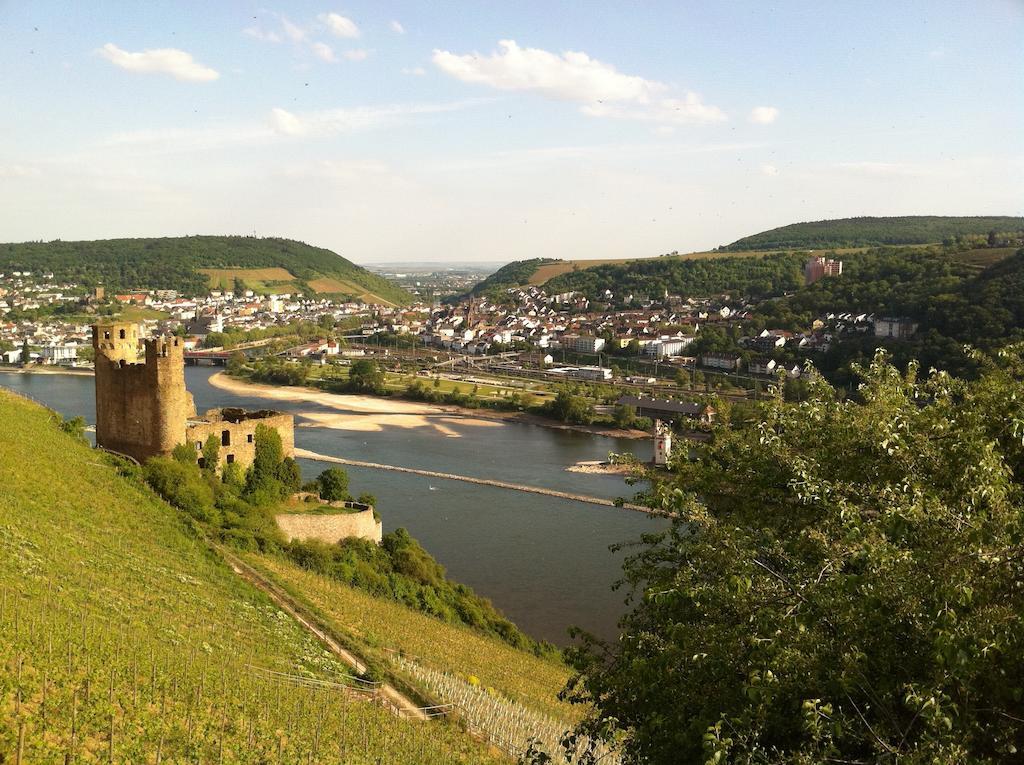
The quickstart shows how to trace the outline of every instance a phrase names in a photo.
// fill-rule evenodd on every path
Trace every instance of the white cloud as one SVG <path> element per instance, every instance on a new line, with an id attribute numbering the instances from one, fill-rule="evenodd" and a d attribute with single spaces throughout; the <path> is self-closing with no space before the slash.
<path id="1" fill-rule="evenodd" d="M 582 102 L 617 101 L 647 103 L 654 94 L 667 90 L 667 85 L 639 77 L 620 73 L 614 67 L 591 58 L 586 53 L 569 51 L 559 55 L 541 49 L 520 47 L 513 40 L 499 41 L 500 52 L 485 56 L 476 53 L 461 55 L 435 49 L 432 59 L 437 68 L 464 82 L 484 84 L 500 90 L 537 92 L 552 98 Z"/>
<path id="2" fill-rule="evenodd" d="M 835 167 L 842 171 L 859 175 L 879 177 L 913 177 L 934 174 L 934 168 L 926 166 L 921 166 L 905 163 L 896 163 L 872 161 L 859 161 L 857 162 L 848 162 L 836 163 Z"/>
<path id="3" fill-rule="evenodd" d="M 334 63 L 338 60 L 332 48 L 324 42 L 315 42 L 311 44 L 311 50 L 315 56 L 323 61 L 330 63 Z M 348 57 L 346 52 L 346 57 Z"/>
<path id="4" fill-rule="evenodd" d="M 769 163 L 761 164 L 760 170 L 763 175 L 770 176 L 777 176 L 779 172 L 778 168 L 773 164 Z"/>
<path id="5" fill-rule="evenodd" d="M 318 17 L 335 36 L 343 38 L 356 38 L 360 36 L 360 31 L 357 25 L 352 20 L 337 13 L 332 12 L 320 14 Z"/>
<path id="6" fill-rule="evenodd" d="M 369 55 L 369 50 L 361 49 L 346 50 L 342 55 L 348 60 L 353 61 L 364 61 Z"/>
<path id="7" fill-rule="evenodd" d="M 17 164 L 0 165 L 0 178 L 25 178 L 38 177 L 41 173 L 39 167 L 33 165 Z"/>
<path id="8" fill-rule="evenodd" d="M 415 67 L 407 67 L 402 69 L 401 72 L 406 75 L 417 76 L 422 76 L 426 75 L 426 70 L 422 67 L 419 66 Z"/>
<path id="9" fill-rule="evenodd" d="M 500 51 L 484 56 L 476 53 L 461 55 L 441 50 L 434 50 L 432 61 L 442 71 L 464 82 L 482 84 L 501 90 L 536 92 L 551 98 L 583 103 L 582 112 L 591 116 L 650 121 L 674 124 L 723 121 L 727 116 L 718 107 L 705 104 L 697 93 L 686 90 L 681 97 L 673 97 L 669 86 L 660 82 L 622 73 L 610 65 L 593 58 L 582 52 L 568 51 L 560 55 L 541 49 L 519 47 L 514 40 L 499 41 Z"/>
<path id="10" fill-rule="evenodd" d="M 301 43 L 305 41 L 308 33 L 305 29 L 295 24 L 285 17 L 281 15 L 280 20 L 284 33 L 291 42 L 296 43 Z"/>
<path id="11" fill-rule="evenodd" d="M 154 49 L 137 52 L 126 51 L 111 43 L 107 43 L 97 53 L 118 67 L 130 71 L 145 73 L 159 73 L 168 74 L 179 80 L 198 82 L 216 80 L 220 75 L 216 70 L 200 64 L 187 52 L 176 49 Z"/>
<path id="12" fill-rule="evenodd" d="M 285 135 L 319 137 L 395 124 L 408 117 L 424 114 L 440 113 L 460 110 L 477 102 L 462 101 L 458 102 L 431 104 L 401 104 L 377 107 L 340 108 L 295 114 L 280 108 L 272 109 L 271 124 L 276 132 Z"/>
<path id="13" fill-rule="evenodd" d="M 270 123 L 275 132 L 285 135 L 295 136 L 303 134 L 306 129 L 302 121 L 294 114 L 282 108 L 273 108 L 270 117 Z"/>
<path id="14" fill-rule="evenodd" d="M 281 37 L 277 32 L 265 30 L 258 26 L 254 26 L 243 29 L 243 34 L 253 38 L 264 42 L 277 43 L 281 43 Z"/>
<path id="15" fill-rule="evenodd" d="M 215 125 L 198 128 L 172 128 L 133 130 L 114 134 L 102 144 L 102 148 L 113 148 L 123 153 L 127 150 L 149 154 L 162 154 L 216 150 L 232 147 L 257 146 L 290 137 L 320 138 L 342 133 L 399 125 L 415 116 L 459 111 L 486 102 L 480 99 L 453 102 L 401 104 L 332 109 L 295 113 L 279 107 L 273 108 L 264 120 Z M 31 170 L 24 171 L 0 167 L 0 175 L 29 174 Z"/>
<path id="16" fill-rule="evenodd" d="M 717 107 L 705 104 L 699 95 L 689 90 L 683 98 L 672 98 L 658 99 L 650 104 L 636 105 L 622 105 L 602 103 L 583 106 L 582 111 L 589 116 L 636 120 L 673 124 L 709 123 L 723 121 L 727 118 L 724 112 Z"/>
<path id="17" fill-rule="evenodd" d="M 406 31 L 404 27 L 400 22 L 396 20 L 392 20 L 389 24 L 389 29 L 393 32 L 397 34 L 405 34 Z"/>
<path id="18" fill-rule="evenodd" d="M 771 124 L 776 121 L 780 113 L 778 108 L 770 106 L 759 106 L 752 109 L 749 117 L 750 121 L 756 124 Z"/>

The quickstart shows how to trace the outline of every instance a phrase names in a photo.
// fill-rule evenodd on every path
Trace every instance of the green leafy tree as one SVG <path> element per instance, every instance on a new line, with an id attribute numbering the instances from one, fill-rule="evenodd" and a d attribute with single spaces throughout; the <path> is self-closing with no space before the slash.
<path id="1" fill-rule="evenodd" d="M 938 373 L 919 381 L 915 364 L 903 375 L 880 354 L 862 375 L 857 401 L 839 399 L 821 379 L 811 379 L 803 402 L 769 401 L 753 427 L 723 427 L 653 493 L 652 504 L 678 514 L 670 529 L 650 536 L 624 566 L 636 607 L 621 621 L 621 637 L 609 644 L 587 637 L 569 657 L 577 672 L 566 692 L 570 700 L 591 705 L 577 732 L 620 743 L 626 763 L 996 763 L 1016 760 L 1024 749 L 1024 587 L 1022 480 L 1024 476 L 1024 369 L 1019 348 L 998 367 L 990 363 L 975 384 Z"/>
<path id="2" fill-rule="evenodd" d="M 349 387 L 351 391 L 367 393 L 380 393 L 384 391 L 384 374 L 377 363 L 369 359 L 361 359 L 356 361 L 351 365 L 349 375 Z"/>
<path id="3" fill-rule="evenodd" d="M 187 444 L 179 444 L 174 447 L 171 454 L 171 458 L 178 463 L 191 466 L 196 465 L 197 459 L 195 450 Z"/>
<path id="4" fill-rule="evenodd" d="M 28 364 L 31 360 L 30 349 L 29 344 L 27 338 L 23 342 L 21 352 L 21 360 L 23 364 Z"/>
<path id="5" fill-rule="evenodd" d="M 241 491 L 245 485 L 245 476 L 238 462 L 224 464 L 221 476 L 222 483 L 236 492 Z"/>
<path id="6" fill-rule="evenodd" d="M 299 490 L 302 484 L 301 469 L 296 460 L 287 456 L 280 462 L 277 473 L 277 477 L 283 486 L 286 492 L 290 494 Z"/>
<path id="7" fill-rule="evenodd" d="M 227 372 L 232 375 L 237 375 L 241 373 L 245 367 L 246 359 L 245 354 L 240 351 L 232 352 L 227 364 Z"/>
<path id="8" fill-rule="evenodd" d="M 204 443 L 202 450 L 203 471 L 208 474 L 215 474 L 219 466 L 220 458 L 220 442 L 216 435 L 210 434 Z"/>
<path id="9" fill-rule="evenodd" d="M 583 396 L 573 393 L 568 388 L 563 388 L 557 393 L 555 398 L 548 405 L 548 413 L 555 418 L 567 423 L 576 424 L 589 424 L 593 421 L 595 414 L 592 406 Z"/>
<path id="10" fill-rule="evenodd" d="M 213 490 L 203 477 L 195 462 L 184 463 L 176 459 L 154 458 L 147 461 L 143 469 L 143 475 L 151 487 L 170 503 L 195 519 L 204 523 L 216 523 L 218 519 L 218 512 L 215 506 Z"/>
<path id="11" fill-rule="evenodd" d="M 616 406 L 613 412 L 613 419 L 615 426 L 622 429 L 631 428 L 635 424 L 636 418 L 636 411 L 633 406 L 626 404 L 621 404 Z"/>
<path id="12" fill-rule="evenodd" d="M 78 441 L 87 441 L 85 436 L 86 422 L 80 415 L 70 419 L 61 419 L 60 426 L 62 430 L 70 435 Z"/>
<path id="13" fill-rule="evenodd" d="M 329 468 L 320 473 L 317 479 L 320 499 L 331 502 L 347 500 L 349 496 L 349 476 L 342 468 Z"/>
<path id="14" fill-rule="evenodd" d="M 248 497 L 257 504 L 265 504 L 283 498 L 289 492 L 279 479 L 280 466 L 284 458 L 281 437 L 276 429 L 260 424 L 256 428 L 254 436 L 255 453 L 252 465 L 247 472 L 245 492 Z"/>

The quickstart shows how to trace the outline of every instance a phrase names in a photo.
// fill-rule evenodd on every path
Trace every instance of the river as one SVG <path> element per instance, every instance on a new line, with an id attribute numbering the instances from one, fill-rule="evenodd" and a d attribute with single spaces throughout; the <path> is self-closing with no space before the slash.
<path id="1" fill-rule="evenodd" d="M 625 611 L 624 592 L 611 590 L 621 571 L 622 554 L 610 553 L 609 546 L 665 527 L 668 521 L 636 512 L 481 485 L 347 466 L 353 495 L 368 491 L 376 496 L 386 532 L 404 525 L 446 568 L 450 576 L 484 595 L 527 633 L 563 645 L 568 642 L 567 628 L 576 625 L 608 639 L 616 636 L 616 622 Z M 517 423 L 481 427 L 447 418 L 446 435 L 433 428 L 383 427 L 380 431 L 362 432 L 304 426 L 300 413 L 324 410 L 315 403 L 264 400 L 223 390 L 208 383 L 215 369 L 186 368 L 186 381 L 199 411 L 224 406 L 279 409 L 297 414 L 296 446 L 324 455 L 488 478 L 610 498 L 630 495 L 633 491 L 620 477 L 567 472 L 564 468 L 579 461 L 603 459 L 610 452 L 632 452 L 649 459 L 650 442 L 610 438 Z M 0 374 L 0 384 L 31 396 L 69 417 L 79 415 L 94 423 L 93 377 L 43 374 Z M 300 461 L 306 480 L 332 465 L 305 459 Z"/>

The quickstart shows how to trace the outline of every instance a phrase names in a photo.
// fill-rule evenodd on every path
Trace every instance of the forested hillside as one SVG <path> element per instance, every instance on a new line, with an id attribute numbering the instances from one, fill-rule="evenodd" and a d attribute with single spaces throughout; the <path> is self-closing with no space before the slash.
<path id="1" fill-rule="evenodd" d="M 609 264 L 563 274 L 552 279 L 544 285 L 549 294 L 577 290 L 594 299 L 599 299 L 608 289 L 618 300 L 631 293 L 657 299 L 667 290 L 670 294 L 707 295 L 730 292 L 742 296 L 762 298 L 797 289 L 803 282 L 804 255 L 779 253 L 760 257 L 741 257 L 737 256 L 701 259 L 657 258 L 635 260 L 624 264 Z"/>
<path id="2" fill-rule="evenodd" d="M 788 296 L 764 302 L 754 312 L 763 326 L 801 330 L 826 313 L 850 312 L 913 317 L 919 324 L 917 332 L 908 340 L 883 342 L 871 335 L 860 338 L 847 336 L 823 355 L 814 356 L 815 365 L 837 382 L 849 381 L 849 362 L 866 363 L 880 344 L 889 347 L 899 364 L 916 358 L 927 368 L 933 366 L 963 375 L 973 375 L 977 366 L 964 351 L 965 344 L 988 353 L 1024 337 L 1024 249 L 980 271 L 959 252 L 948 248 L 880 248 L 844 257 L 844 272 L 841 278 L 823 279 Z"/>
<path id="3" fill-rule="evenodd" d="M 1004 233 L 1024 231 L 1024 217 L 992 216 L 961 217 L 943 216 L 904 216 L 900 217 L 860 217 L 791 224 L 742 238 L 721 249 L 729 251 L 793 249 L 820 249 L 871 246 L 940 243 L 957 237 L 986 236 L 991 232 Z"/>
<path id="4" fill-rule="evenodd" d="M 231 289 L 238 285 L 266 293 L 281 292 L 299 292 L 346 295 L 372 302 L 409 303 L 412 297 L 400 288 L 329 250 L 286 239 L 231 236 L 192 236 L 186 237 L 143 239 L 122 239 L 70 242 L 59 241 L 0 244 L 0 272 L 19 270 L 53 272 L 58 279 L 72 281 L 91 287 L 103 284 L 109 293 L 139 288 L 172 289 L 191 294 L 205 293 L 211 286 Z"/>
<path id="5" fill-rule="evenodd" d="M 538 258 L 514 261 L 504 266 L 477 284 L 465 295 L 455 296 L 451 300 L 456 301 L 466 296 L 491 295 L 496 295 L 508 288 L 527 284 L 539 266 L 547 263 L 556 262 L 552 259 Z"/>

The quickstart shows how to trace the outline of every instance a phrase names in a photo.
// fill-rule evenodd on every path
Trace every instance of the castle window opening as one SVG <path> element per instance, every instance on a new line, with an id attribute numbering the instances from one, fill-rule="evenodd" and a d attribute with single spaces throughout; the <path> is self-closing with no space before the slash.
<path id="1" fill-rule="evenodd" d="M 235 455 L 233 454 L 227 454 L 226 459 L 226 463 L 230 464 L 234 463 L 235 459 Z"/>
<path id="2" fill-rule="evenodd" d="M 122 340 L 126 338 L 126 332 L 123 328 L 119 332 L 119 336 Z"/>
<path id="3" fill-rule="evenodd" d="M 230 430 L 223 430 L 221 437 L 221 446 L 230 446 L 231 441 L 230 440 Z"/>
<path id="4" fill-rule="evenodd" d="M 254 439 L 254 435 L 250 433 L 251 434 L 247 434 L 247 442 L 249 443 L 253 443 Z"/>
<path id="5" fill-rule="evenodd" d="M 109 331 L 104 331 L 104 339 L 106 340 L 110 340 L 111 336 Z"/>
<path id="6" fill-rule="evenodd" d="M 206 461 L 204 457 L 200 457 L 199 459 L 198 457 L 197 463 L 200 469 L 204 469 L 206 465 Z"/>

